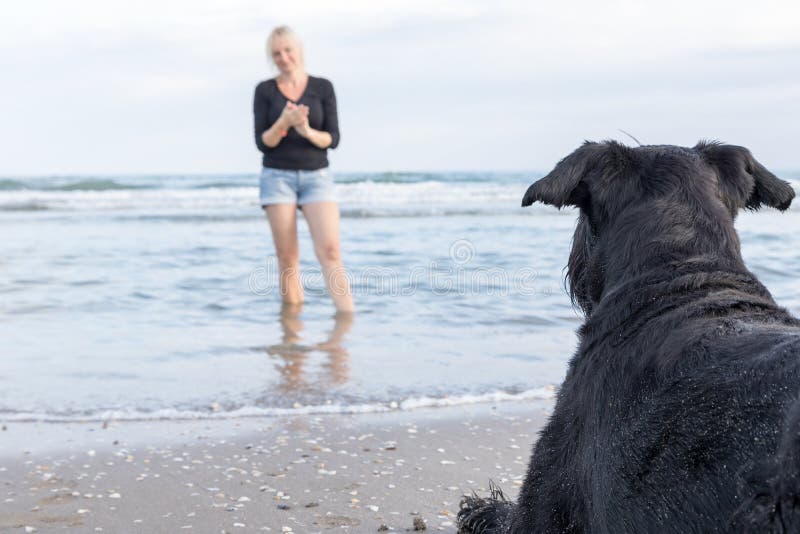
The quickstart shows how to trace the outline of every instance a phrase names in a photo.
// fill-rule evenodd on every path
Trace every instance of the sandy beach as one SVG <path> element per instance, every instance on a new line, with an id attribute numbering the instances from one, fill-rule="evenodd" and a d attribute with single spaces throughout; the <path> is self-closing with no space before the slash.
<path id="1" fill-rule="evenodd" d="M 253 531 L 309 533 L 332 531 L 365 532 L 426 530 L 455 533 L 455 516 L 461 496 L 473 490 L 485 492 L 491 479 L 515 498 L 524 475 L 531 447 L 552 405 L 550 400 L 479 405 L 377 414 L 250 418 L 222 420 L 63 424 L 43 423 L 6 424 L 0 436 L 0 481 L 2 488 L 0 531 L 5 532 L 249 532 Z"/>

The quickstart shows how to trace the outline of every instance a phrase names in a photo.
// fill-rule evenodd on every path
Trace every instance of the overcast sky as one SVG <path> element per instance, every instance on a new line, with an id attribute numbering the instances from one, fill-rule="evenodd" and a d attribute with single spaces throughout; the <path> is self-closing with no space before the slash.
<path id="1" fill-rule="evenodd" d="M 289 23 L 305 42 L 308 71 L 332 80 L 339 100 L 342 143 L 330 156 L 334 169 L 344 171 L 461 170 L 547 170 L 585 139 L 626 138 L 619 130 L 630 132 L 643 143 L 692 145 L 701 137 L 748 146 L 762 163 L 775 170 L 800 169 L 800 1 L 639 1 L 571 2 L 402 0 L 398 1 L 128 0 L 29 0 L 4 6 L 0 30 L 2 175 L 257 172 L 261 162 L 252 137 L 252 93 L 257 82 L 275 74 L 265 55 L 265 40 L 272 26 Z"/>

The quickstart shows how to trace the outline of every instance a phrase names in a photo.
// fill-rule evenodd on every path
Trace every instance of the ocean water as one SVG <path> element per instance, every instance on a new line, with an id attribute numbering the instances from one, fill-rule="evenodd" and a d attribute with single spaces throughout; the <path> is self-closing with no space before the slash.
<path id="1" fill-rule="evenodd" d="M 400 410 L 428 406 L 552 396 L 576 344 L 575 330 L 582 320 L 564 290 L 563 275 L 576 213 L 539 206 L 522 210 L 518 203 L 537 173 L 377 173 L 337 175 L 342 214 L 342 247 L 358 310 L 352 320 L 337 318 L 325 292 L 305 224 L 300 222 L 301 268 L 307 299 L 302 309 L 282 313 L 269 228 L 257 203 L 256 175 L 0 178 L 0 421 L 230 417 L 252 415 Z M 742 214 L 737 222 L 746 261 L 782 304 L 800 315 L 800 207 L 781 214 L 772 210 Z M 798 187 L 800 173 L 783 174 Z"/>

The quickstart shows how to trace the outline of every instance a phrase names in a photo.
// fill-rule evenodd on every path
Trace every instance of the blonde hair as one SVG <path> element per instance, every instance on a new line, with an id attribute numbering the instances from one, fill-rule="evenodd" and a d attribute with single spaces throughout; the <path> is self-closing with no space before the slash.
<path id="1" fill-rule="evenodd" d="M 304 51 L 302 42 L 296 32 L 286 25 L 283 25 L 276 27 L 271 31 L 267 40 L 267 54 L 274 66 L 274 62 L 272 46 L 276 38 L 281 38 L 281 37 L 289 39 L 296 47 L 300 63 L 304 68 L 305 64 Z"/>

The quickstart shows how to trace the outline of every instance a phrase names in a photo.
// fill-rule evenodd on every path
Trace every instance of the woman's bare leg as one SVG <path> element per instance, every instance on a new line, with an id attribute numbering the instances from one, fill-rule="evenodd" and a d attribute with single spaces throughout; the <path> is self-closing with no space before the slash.
<path id="1" fill-rule="evenodd" d="M 271 229 L 279 266 L 280 291 L 283 303 L 296 305 L 303 303 L 303 291 L 299 273 L 299 244 L 297 234 L 297 216 L 296 212 L 297 206 L 293 204 L 278 204 L 266 206 L 265 210 Z"/>
<path id="2" fill-rule="evenodd" d="M 321 265 L 326 285 L 338 312 L 353 313 L 354 307 L 349 282 L 342 264 L 340 251 L 339 232 L 339 209 L 336 202 L 316 202 L 302 206 L 302 210 L 308 224 L 316 255 Z"/>

